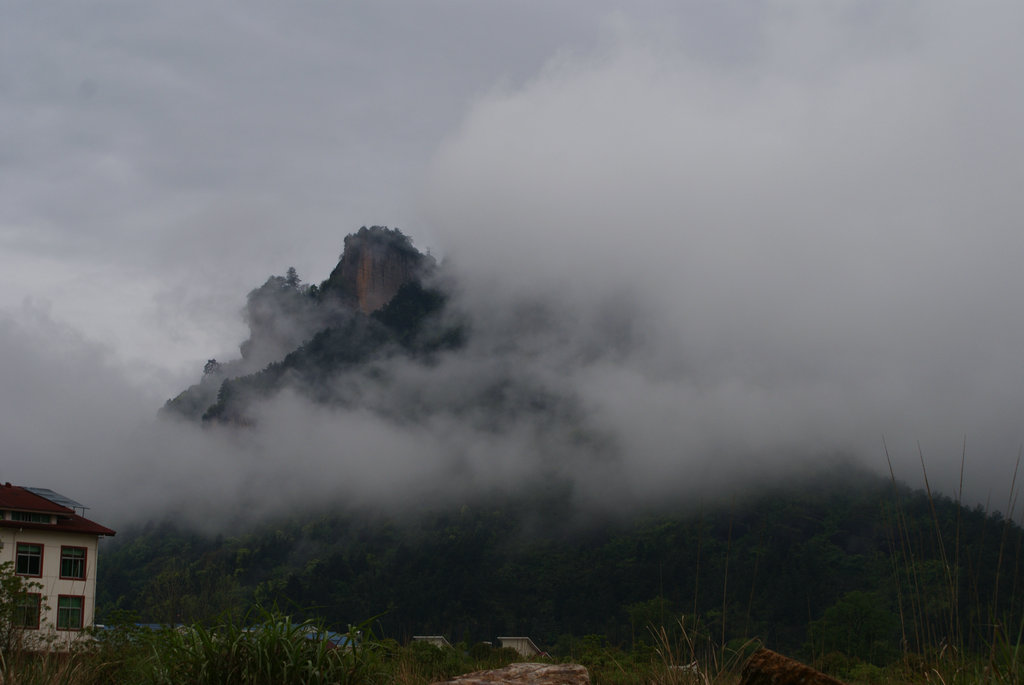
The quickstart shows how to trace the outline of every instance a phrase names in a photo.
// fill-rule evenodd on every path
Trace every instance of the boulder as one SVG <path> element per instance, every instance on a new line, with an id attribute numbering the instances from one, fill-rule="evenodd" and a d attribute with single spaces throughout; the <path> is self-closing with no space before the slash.
<path id="1" fill-rule="evenodd" d="M 572 664 L 514 663 L 501 669 L 478 671 L 459 676 L 447 681 L 438 682 L 432 685 L 494 685 L 503 684 L 526 685 L 590 685 L 589 674 L 584 666 Z"/>
<path id="2" fill-rule="evenodd" d="M 740 685 L 843 685 L 841 682 L 799 662 L 767 649 L 758 649 L 743 668 Z"/>

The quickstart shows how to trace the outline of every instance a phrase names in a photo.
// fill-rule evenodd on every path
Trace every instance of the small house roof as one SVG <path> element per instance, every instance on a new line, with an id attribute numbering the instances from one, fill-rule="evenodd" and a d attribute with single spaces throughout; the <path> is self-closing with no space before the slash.
<path id="1" fill-rule="evenodd" d="M 530 637 L 524 636 L 506 636 L 497 638 L 503 647 L 507 646 L 511 646 L 513 641 L 525 646 L 534 654 L 541 654 L 542 650 L 534 643 Z M 524 653 L 520 650 L 521 653 Z"/>
<path id="2" fill-rule="evenodd" d="M 412 639 L 415 641 L 427 642 L 439 646 L 451 647 L 450 643 L 444 635 L 414 635 Z"/>
<path id="3" fill-rule="evenodd" d="M 41 523 L 21 521 L 14 521 L 6 519 L 0 520 L 0 527 L 42 530 L 54 530 L 92 534 L 100 536 L 114 536 L 115 531 L 83 517 L 70 508 L 61 505 L 23 487 L 13 485 L 8 482 L 0 486 L 0 510 L 7 510 L 56 515 L 56 523 Z"/>

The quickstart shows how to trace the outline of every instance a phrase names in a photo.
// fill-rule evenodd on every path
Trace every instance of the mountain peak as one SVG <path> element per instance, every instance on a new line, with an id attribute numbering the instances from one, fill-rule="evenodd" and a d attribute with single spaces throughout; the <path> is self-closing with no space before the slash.
<path id="1" fill-rule="evenodd" d="M 344 239 L 344 249 L 340 261 L 325 284 L 324 290 L 339 295 L 343 302 L 365 314 L 375 312 L 391 301 L 402 285 L 418 279 L 431 260 L 413 247 L 411 240 L 399 230 L 378 226 L 364 227 Z"/>
<path id="2" fill-rule="evenodd" d="M 344 251 L 337 266 L 320 286 L 304 286 L 293 268 L 284 276 L 271 276 L 263 285 L 249 292 L 243 313 L 251 334 L 240 346 L 241 358 L 223 363 L 208 360 L 202 379 L 166 403 L 165 411 L 188 418 L 246 421 L 243 411 L 249 399 L 269 395 L 289 383 L 326 402 L 325 395 L 314 392 L 326 376 L 354 367 L 376 354 L 415 354 L 425 349 L 434 349 L 459 344 L 459 329 L 432 329 L 434 336 L 419 337 L 425 321 L 442 310 L 446 297 L 438 290 L 425 286 L 422 281 L 436 266 L 434 259 L 419 252 L 401 231 L 380 226 L 364 227 L 344 239 Z"/>

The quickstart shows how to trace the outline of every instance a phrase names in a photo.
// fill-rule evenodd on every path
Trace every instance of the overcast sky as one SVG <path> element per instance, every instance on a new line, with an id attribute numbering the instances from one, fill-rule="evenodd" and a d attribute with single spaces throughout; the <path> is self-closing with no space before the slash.
<path id="1" fill-rule="evenodd" d="M 591 321 L 616 304 L 627 311 L 638 342 L 594 362 L 550 365 L 627 453 L 636 490 L 663 483 L 665 454 L 682 454 L 695 474 L 713 454 L 789 463 L 776 455 L 850 454 L 884 469 L 883 434 L 911 481 L 919 443 L 944 490 L 954 490 L 965 435 L 971 497 L 1003 510 L 1014 462 L 1024 437 L 1024 322 L 1020 305 L 1024 256 L 1024 93 L 1020 3 L 864 0 L 751 2 L 493 2 L 24 2 L 0 0 L 0 451 L 0 479 L 57 489 L 120 521 L 128 514 L 111 499 L 132 488 L 161 503 L 194 487 L 205 496 L 229 481 L 239 489 L 286 469 L 237 456 L 280 452 L 290 436 L 319 435 L 317 446 L 351 435 L 376 461 L 355 469 L 370 492 L 414 487 L 430 464 L 410 459 L 425 440 L 362 416 L 301 411 L 260 447 L 174 431 L 153 422 L 156 408 L 197 378 L 206 358 L 231 359 L 247 333 L 239 313 L 247 291 L 292 265 L 310 283 L 328 277 L 346 234 L 366 224 L 397 226 L 462 274 L 467 306 L 485 312 L 510 298 L 542 298 Z M 337 484 L 312 455 L 294 454 L 291 492 Z M 470 449 L 514 461 L 521 441 L 511 440 Z"/>

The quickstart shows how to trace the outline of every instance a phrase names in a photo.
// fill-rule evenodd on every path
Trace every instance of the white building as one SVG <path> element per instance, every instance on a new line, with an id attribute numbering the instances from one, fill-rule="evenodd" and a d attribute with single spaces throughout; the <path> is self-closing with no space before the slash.
<path id="1" fill-rule="evenodd" d="M 440 648 L 452 648 L 452 646 L 445 636 L 439 635 L 421 635 L 417 636 L 413 636 L 412 640 L 415 642 L 425 642 Z"/>
<path id="2" fill-rule="evenodd" d="M 508 636 L 506 637 L 497 637 L 502 648 L 508 647 L 516 650 L 519 654 L 525 658 L 545 655 L 528 636 Z"/>
<path id="3" fill-rule="evenodd" d="M 98 540 L 102 536 L 113 536 L 116 532 L 88 519 L 75 511 L 86 509 L 80 504 L 47 489 L 21 487 L 5 483 L 0 488 L 0 563 L 10 562 L 16 574 L 32 585 L 27 600 L 18 610 L 17 618 L 29 643 L 51 642 L 55 647 L 65 646 L 79 636 L 82 629 L 93 625 L 94 618 Z"/>

